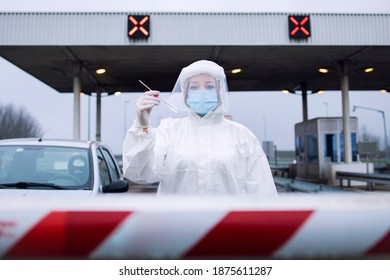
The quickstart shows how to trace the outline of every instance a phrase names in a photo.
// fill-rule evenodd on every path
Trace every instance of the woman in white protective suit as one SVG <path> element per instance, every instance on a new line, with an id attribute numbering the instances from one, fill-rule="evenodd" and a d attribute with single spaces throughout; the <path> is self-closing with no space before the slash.
<path id="1" fill-rule="evenodd" d="M 229 109 L 229 101 L 225 74 L 223 68 L 211 61 L 200 60 L 182 69 L 169 100 L 180 109 L 188 110 L 188 116 L 183 118 L 171 118 L 163 119 L 158 128 L 152 128 L 149 122 L 149 118 L 152 108 L 159 104 L 158 91 L 146 91 L 137 101 L 137 117 L 134 123 L 128 131 L 123 146 L 123 166 L 124 176 L 135 183 L 147 183 L 160 182 L 158 193 L 163 194 L 177 193 L 184 194 L 253 194 L 265 196 L 277 196 L 276 189 L 267 159 L 257 139 L 249 129 L 238 123 L 228 120 L 224 116 Z"/>

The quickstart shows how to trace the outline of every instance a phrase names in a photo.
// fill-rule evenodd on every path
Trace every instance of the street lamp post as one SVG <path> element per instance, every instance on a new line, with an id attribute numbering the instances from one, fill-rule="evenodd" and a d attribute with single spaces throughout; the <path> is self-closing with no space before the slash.
<path id="1" fill-rule="evenodd" d="M 386 124 L 385 112 L 381 110 L 371 108 L 360 106 L 353 106 L 353 112 L 355 112 L 357 108 L 374 111 L 381 113 L 382 115 L 384 127 L 384 132 L 385 148 L 385 152 L 386 158 L 387 160 L 389 156 L 388 149 L 387 133 L 386 128 L 387 127 Z"/>

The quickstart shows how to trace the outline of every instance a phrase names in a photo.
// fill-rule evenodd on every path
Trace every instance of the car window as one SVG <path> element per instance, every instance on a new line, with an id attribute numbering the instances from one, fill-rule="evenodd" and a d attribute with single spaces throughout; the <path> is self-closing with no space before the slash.
<path id="1" fill-rule="evenodd" d="M 105 159 L 108 165 L 109 170 L 112 177 L 112 179 L 120 179 L 120 175 L 118 170 L 115 164 L 114 160 L 111 155 L 106 149 L 103 148 L 101 149 Z"/>
<path id="2" fill-rule="evenodd" d="M 105 186 L 109 185 L 111 181 L 110 174 L 109 170 L 108 165 L 100 149 L 97 149 L 98 164 L 99 168 L 99 173 L 102 185 Z"/>
<path id="3" fill-rule="evenodd" d="M 9 184 L 21 182 L 44 183 L 71 187 L 68 189 L 87 188 L 90 177 L 90 163 L 89 150 L 84 148 L 79 148 L 55 146 L 13 145 L 8 146 L 0 146 L 0 184 Z"/>

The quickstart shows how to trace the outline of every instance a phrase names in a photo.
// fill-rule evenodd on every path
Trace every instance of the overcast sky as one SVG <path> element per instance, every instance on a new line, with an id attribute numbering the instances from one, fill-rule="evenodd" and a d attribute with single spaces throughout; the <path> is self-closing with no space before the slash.
<path id="1" fill-rule="evenodd" d="M 0 2 L 0 12 L 13 12 L 46 11 L 50 12 L 73 11 L 104 11 L 183 12 L 293 12 L 356 13 L 390 13 L 390 0 L 296 0 L 292 1 L 284 0 L 267 1 L 245 0 L 236 1 L 228 0 L 169 1 L 158 0 L 146 1 L 112 0 L 108 1 L 94 0 L 65 1 L 47 0 L 13 0 Z M 52 138 L 71 138 L 73 133 L 73 94 L 61 94 L 36 79 L 0 57 L 0 74 L 1 80 L 0 103 L 12 103 L 18 106 L 22 106 L 39 121 L 45 133 L 45 137 Z M 302 121 L 302 112 L 301 97 L 294 95 L 286 95 L 279 92 L 231 92 L 231 98 L 233 119 L 249 127 L 261 141 L 266 140 L 273 141 L 279 150 L 294 149 L 294 124 Z M 125 128 L 131 124 L 135 116 L 135 101 L 139 94 L 127 93 L 117 97 L 112 96 L 103 98 L 102 105 L 102 142 L 107 143 L 115 153 L 121 153 L 121 149 Z M 308 97 L 309 113 L 309 118 L 332 116 L 341 116 L 341 92 L 326 92 L 321 95 L 312 95 Z M 390 113 L 390 94 L 384 94 L 379 92 L 350 92 L 350 104 L 363 106 L 385 111 L 388 124 Z M 359 117 L 359 127 L 367 127 L 368 132 L 383 139 L 383 122 L 381 114 L 366 110 L 359 110 L 350 114 Z M 90 123 L 90 138 L 95 139 L 95 107 L 96 99 L 82 96 L 82 130 L 81 135 L 83 139 L 88 139 L 88 123 Z M 160 119 L 170 114 L 169 110 L 161 106 L 153 112 L 152 124 L 157 125 Z M 88 117 L 89 106 L 91 118 Z"/>

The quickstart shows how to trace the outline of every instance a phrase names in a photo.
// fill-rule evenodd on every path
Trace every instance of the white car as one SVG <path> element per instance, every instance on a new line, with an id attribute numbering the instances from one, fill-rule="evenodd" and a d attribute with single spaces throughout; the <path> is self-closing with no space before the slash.
<path id="1" fill-rule="evenodd" d="M 98 142 L 88 141 L 64 140 L 50 140 L 34 138 L 23 138 L 19 139 L 14 139 L 0 140 L 0 195 L 15 194 L 26 196 L 36 195 L 40 196 L 44 193 L 67 195 L 88 196 L 95 195 L 101 193 L 116 193 L 128 191 L 129 186 L 128 181 L 122 179 L 121 172 L 115 158 L 108 147 Z"/>

